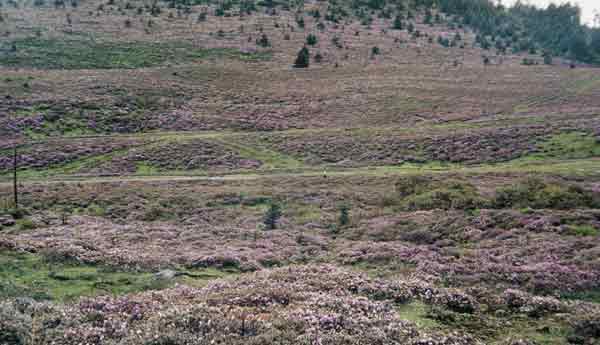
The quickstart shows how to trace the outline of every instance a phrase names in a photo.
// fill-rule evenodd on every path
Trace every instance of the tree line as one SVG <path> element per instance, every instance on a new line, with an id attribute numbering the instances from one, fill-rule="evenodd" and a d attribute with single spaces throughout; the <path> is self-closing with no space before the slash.
<path id="1" fill-rule="evenodd" d="M 483 40 L 497 42 L 496 46 L 510 47 L 514 52 L 527 51 L 534 53 L 540 51 L 544 54 L 565 57 L 573 60 L 590 63 L 600 63 L 600 28 L 591 28 L 581 23 L 581 9 L 576 5 L 567 2 L 560 5 L 551 4 L 546 8 L 539 8 L 533 5 L 525 4 L 519 1 L 510 7 L 505 7 L 501 3 L 495 4 L 488 0 L 435 0 L 435 4 L 446 14 L 460 16 L 464 25 L 471 26 L 479 32 Z M 416 2 L 431 2 L 431 0 L 421 0 Z"/>

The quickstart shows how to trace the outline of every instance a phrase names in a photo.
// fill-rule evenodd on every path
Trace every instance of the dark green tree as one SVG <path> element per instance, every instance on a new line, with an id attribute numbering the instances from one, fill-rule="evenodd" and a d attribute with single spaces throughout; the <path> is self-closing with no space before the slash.
<path id="1" fill-rule="evenodd" d="M 597 28 L 592 30 L 591 37 L 591 41 L 590 45 L 592 50 L 596 55 L 597 56 L 597 60 L 600 59 L 600 28 Z"/>
<path id="2" fill-rule="evenodd" d="M 587 62 L 592 62 L 592 55 L 590 51 L 590 47 L 587 44 L 585 37 L 581 34 L 575 34 L 569 44 L 568 57 L 572 59 Z"/>
<path id="3" fill-rule="evenodd" d="M 425 13 L 424 21 L 424 25 L 425 24 L 431 25 L 433 17 L 431 12 L 428 8 Z"/>
<path id="4" fill-rule="evenodd" d="M 553 57 L 551 52 L 549 50 L 545 50 L 542 55 L 544 60 L 544 64 L 548 65 L 552 65 L 553 61 Z"/>
<path id="5" fill-rule="evenodd" d="M 309 64 L 310 56 L 308 48 L 305 45 L 299 52 L 295 61 L 294 66 L 296 68 L 305 68 L 309 67 Z"/>
<path id="6" fill-rule="evenodd" d="M 393 25 L 393 29 L 399 30 L 403 30 L 403 26 L 402 17 L 399 15 L 397 15 L 394 20 Z"/>
<path id="7" fill-rule="evenodd" d="M 445 47 L 449 47 L 450 46 L 450 42 L 447 38 L 440 36 L 439 35 L 437 40 L 439 44 Z"/>
<path id="8" fill-rule="evenodd" d="M 350 209 L 348 205 L 347 204 L 344 204 L 340 205 L 339 210 L 338 225 L 341 227 L 345 227 L 349 225 L 350 223 L 350 214 L 349 216 Z"/>
<path id="9" fill-rule="evenodd" d="M 277 225 L 280 218 L 282 214 L 280 205 L 276 203 L 272 202 L 270 206 L 265 215 L 264 218 L 263 222 L 267 230 L 273 230 L 277 228 Z"/>

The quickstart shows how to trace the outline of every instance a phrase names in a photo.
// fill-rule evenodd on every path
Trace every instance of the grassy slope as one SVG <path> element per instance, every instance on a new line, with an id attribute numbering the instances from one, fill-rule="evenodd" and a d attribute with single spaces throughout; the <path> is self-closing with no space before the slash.
<path id="1" fill-rule="evenodd" d="M 478 172 L 509 171 L 537 171 L 549 173 L 553 171 L 559 173 L 580 171 L 584 173 L 597 165 L 596 161 L 590 158 L 600 157 L 600 144 L 595 137 L 585 133 L 577 132 L 569 132 L 552 136 L 539 142 L 537 152 L 521 157 L 512 161 L 493 164 L 483 164 L 474 166 L 432 161 L 421 164 L 406 163 L 395 166 L 382 165 L 378 166 L 353 169 L 306 164 L 295 158 L 266 148 L 238 144 L 236 140 L 239 136 L 235 134 L 184 135 L 176 138 L 179 141 L 196 138 L 203 138 L 222 145 L 245 158 L 264 162 L 259 171 L 225 170 L 213 172 L 210 175 L 231 175 L 242 174 L 246 175 L 261 174 L 312 174 L 325 171 L 329 174 L 358 174 L 362 172 L 393 173 L 408 173 L 416 171 Z M 79 170 L 85 167 L 99 166 L 112 158 L 126 155 L 129 149 L 125 148 L 108 153 L 76 160 L 63 165 L 53 166 L 46 169 L 32 169 L 22 170 L 19 174 L 21 179 L 27 180 L 32 179 L 36 180 L 49 178 L 58 179 L 71 177 L 76 177 Z M 166 170 L 157 170 L 150 164 L 138 162 L 138 168 L 132 176 L 203 176 L 208 174 L 204 171 Z M 0 178 L 6 181 L 12 177 L 10 172 L 5 172 Z M 171 138 L 162 139 L 163 143 L 168 144 Z M 11 154 L 7 149 L 6 154 Z"/>
<path id="2" fill-rule="evenodd" d="M 138 42 L 124 43 L 97 42 L 93 40 L 73 39 L 68 40 L 33 38 L 21 39 L 13 42 L 17 50 L 11 54 L 3 54 L 0 58 L 0 65 L 51 70 L 56 69 L 131 69 L 157 66 L 167 63 L 177 64 L 187 62 L 195 62 L 210 59 L 236 58 L 247 61 L 265 59 L 269 57 L 268 53 L 253 54 L 249 53 L 242 53 L 238 50 L 233 48 L 219 48 L 209 49 L 197 48 L 185 42 L 165 43 Z"/>

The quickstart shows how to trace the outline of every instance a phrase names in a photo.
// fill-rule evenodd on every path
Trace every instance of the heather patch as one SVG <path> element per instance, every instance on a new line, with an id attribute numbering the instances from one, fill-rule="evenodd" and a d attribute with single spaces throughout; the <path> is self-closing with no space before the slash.
<path id="1" fill-rule="evenodd" d="M 251 157 L 247 158 L 217 142 L 200 139 L 172 141 L 166 140 L 154 145 L 132 149 L 122 154 L 113 156 L 108 160 L 94 166 L 83 167 L 79 172 L 100 174 L 125 172 L 134 173 L 173 171 L 191 170 L 202 171 L 247 170 L 255 170 L 261 166 L 262 162 Z"/>
<path id="2" fill-rule="evenodd" d="M 202 288 L 179 286 L 171 289 L 117 297 L 84 298 L 75 303 L 64 305 L 42 304 L 25 300 L 1 303 L 0 321 L 7 335 L 19 340 L 37 325 L 34 320 L 42 321 L 35 334 L 58 344 L 81 342 L 109 344 L 123 342 L 130 344 L 201 344 L 220 341 L 229 344 L 271 344 L 312 343 L 319 341 L 335 344 L 345 344 L 351 339 L 360 343 L 413 344 L 478 344 L 485 343 L 468 334 L 475 328 L 488 326 L 487 332 L 479 333 L 492 343 L 509 339 L 518 333 L 508 336 L 500 330 L 506 324 L 495 316 L 501 313 L 482 313 L 481 304 L 491 301 L 494 295 L 480 290 L 475 297 L 459 290 L 436 288 L 425 282 L 414 278 L 386 280 L 328 265 L 295 266 L 264 271 L 234 279 L 215 281 Z M 514 312 L 541 324 L 550 324 L 541 314 L 531 314 L 531 310 L 544 310 L 548 313 L 570 312 L 567 306 L 551 299 L 540 299 L 514 290 L 506 297 L 495 302 L 507 309 L 520 308 Z M 526 328 L 524 320 L 515 318 L 516 332 L 528 333 L 538 339 L 544 336 L 543 331 L 533 332 Z M 584 336 L 594 331 L 583 325 L 594 321 L 580 319 L 574 324 L 574 334 Z M 554 322 L 553 327 L 567 328 L 564 322 Z M 553 333 L 548 339 L 561 340 L 561 336 Z M 427 328 L 416 327 L 423 322 L 427 322 Z M 419 301 L 407 304 L 412 299 Z"/>
<path id="3" fill-rule="evenodd" d="M 37 170 L 53 168 L 60 166 L 72 164 L 71 169 L 64 168 L 65 173 L 73 171 L 75 167 L 83 165 L 86 159 L 91 157 L 104 155 L 113 152 L 144 144 L 145 140 L 135 139 L 114 139 L 108 138 L 101 141 L 93 139 L 81 139 L 76 142 L 72 141 L 57 141 L 41 144 L 33 144 L 18 149 L 19 169 L 33 169 Z M 13 166 L 12 150 L 0 150 L 0 174 L 5 173 L 11 170 Z"/>

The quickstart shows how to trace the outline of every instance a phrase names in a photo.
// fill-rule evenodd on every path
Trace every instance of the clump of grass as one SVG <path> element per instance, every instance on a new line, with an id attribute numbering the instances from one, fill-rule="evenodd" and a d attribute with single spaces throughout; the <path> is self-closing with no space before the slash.
<path id="1" fill-rule="evenodd" d="M 96 216 L 98 217 L 105 216 L 107 212 L 106 213 L 106 208 L 99 205 L 95 203 L 91 203 L 86 209 L 86 213 L 92 216 Z"/>
<path id="2" fill-rule="evenodd" d="M 530 178 L 519 183 L 510 186 L 498 189 L 491 205 L 496 208 L 531 208 L 536 209 L 543 208 L 566 209 L 586 207 L 595 208 L 600 206 L 600 196 L 590 191 L 584 189 L 576 185 L 556 182 L 550 183 L 538 178 Z"/>
<path id="3" fill-rule="evenodd" d="M 23 219 L 18 219 L 16 222 L 17 225 L 20 230 L 29 230 L 34 229 L 38 226 L 30 219 L 28 218 L 21 218 Z"/>
<path id="4" fill-rule="evenodd" d="M 477 190 L 472 184 L 462 181 L 457 180 L 441 181 L 435 181 L 431 178 L 420 176 L 412 176 L 398 180 L 395 186 L 401 209 L 411 210 L 430 209 L 474 209 L 483 207 L 487 205 L 487 200 L 480 196 Z"/>
<path id="5" fill-rule="evenodd" d="M 144 213 L 141 218 L 141 220 L 146 221 L 154 221 L 167 219 L 169 217 L 169 213 L 167 209 L 158 204 L 154 204 L 149 207 Z"/>
<path id="6" fill-rule="evenodd" d="M 577 236 L 598 236 L 600 235 L 600 231 L 596 228 L 590 225 L 573 225 L 569 227 L 569 234 Z"/>

